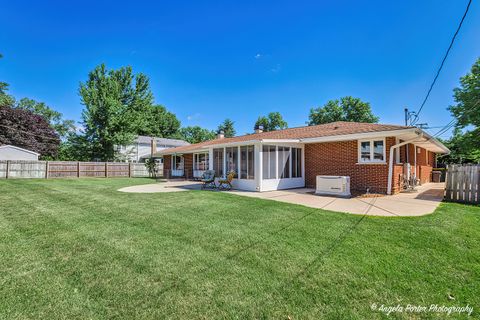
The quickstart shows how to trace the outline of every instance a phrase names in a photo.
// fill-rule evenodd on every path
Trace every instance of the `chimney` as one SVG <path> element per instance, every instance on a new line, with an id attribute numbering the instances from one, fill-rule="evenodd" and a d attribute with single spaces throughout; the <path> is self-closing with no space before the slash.
<path id="1" fill-rule="evenodd" d="M 222 139 L 226 136 L 224 136 L 224 131 L 222 130 L 220 130 L 217 134 L 217 139 Z"/>
<path id="2" fill-rule="evenodd" d="M 156 152 L 157 148 L 156 143 L 156 141 L 154 137 L 152 137 L 151 140 L 151 157 L 153 157 Z"/>
<path id="3" fill-rule="evenodd" d="M 257 127 L 256 125 L 254 129 L 255 133 L 262 133 L 264 128 L 263 125 L 258 125 Z"/>

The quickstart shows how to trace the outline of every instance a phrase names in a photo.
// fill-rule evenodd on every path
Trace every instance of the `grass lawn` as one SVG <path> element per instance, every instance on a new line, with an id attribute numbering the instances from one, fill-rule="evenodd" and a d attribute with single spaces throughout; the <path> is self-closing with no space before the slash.
<path id="1" fill-rule="evenodd" d="M 387 218 L 342 214 L 266 200 L 242 197 L 226 193 L 203 191 L 149 194 L 129 194 L 116 191 L 119 187 L 152 182 L 146 179 L 101 179 L 41 180 L 0 180 L 0 318 L 96 319 L 113 318 L 143 319 L 166 318 L 273 318 L 277 319 L 332 318 L 385 318 L 383 313 L 371 310 L 371 304 L 394 306 L 398 304 L 474 306 L 473 316 L 480 317 L 480 207 L 443 203 L 433 215 L 410 218 Z M 390 316 L 401 318 L 447 317 L 443 314 L 396 313 Z"/>

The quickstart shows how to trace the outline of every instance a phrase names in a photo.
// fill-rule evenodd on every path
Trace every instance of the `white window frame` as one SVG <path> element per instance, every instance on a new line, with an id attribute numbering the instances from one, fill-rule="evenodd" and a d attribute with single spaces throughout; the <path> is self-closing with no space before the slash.
<path id="1" fill-rule="evenodd" d="M 185 170 L 185 160 L 183 155 L 172 155 L 172 170 Z M 180 162 L 183 168 L 182 169 L 178 169 L 176 166 L 176 159 L 178 156 L 181 160 Z"/>
<path id="2" fill-rule="evenodd" d="M 386 162 L 386 141 L 385 137 L 380 139 L 368 139 L 358 140 L 357 150 L 358 160 L 358 164 L 385 164 Z M 383 160 L 375 160 L 374 157 L 374 142 L 376 141 L 383 141 Z M 364 142 L 369 142 L 370 144 L 370 160 L 366 161 L 361 159 L 361 144 Z"/>
<path id="3" fill-rule="evenodd" d="M 194 153 L 193 156 L 193 169 L 199 171 L 203 171 L 208 170 L 209 166 L 210 159 L 209 157 L 209 153 L 207 150 L 206 152 L 202 152 Z M 207 166 L 207 169 L 198 169 L 199 159 L 199 157 L 201 154 L 205 155 L 206 159 Z"/>

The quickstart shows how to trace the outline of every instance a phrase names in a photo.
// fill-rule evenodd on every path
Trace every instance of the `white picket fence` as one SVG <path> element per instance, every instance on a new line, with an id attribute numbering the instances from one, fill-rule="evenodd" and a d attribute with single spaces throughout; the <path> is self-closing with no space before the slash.
<path id="1" fill-rule="evenodd" d="M 445 200 L 455 202 L 476 204 L 480 204 L 480 165 L 448 165 L 446 175 Z"/>
<path id="2" fill-rule="evenodd" d="M 17 161 L 9 160 L 7 161 L 0 161 L 0 178 L 63 178 L 68 177 L 72 178 L 91 177 L 149 177 L 149 172 L 144 163 L 99 162 L 56 161 Z"/>

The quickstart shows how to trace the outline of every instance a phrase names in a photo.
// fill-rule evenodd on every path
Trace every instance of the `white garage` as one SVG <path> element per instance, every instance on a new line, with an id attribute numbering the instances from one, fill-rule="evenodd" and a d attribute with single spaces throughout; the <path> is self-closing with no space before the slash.
<path id="1" fill-rule="evenodd" d="M 0 161 L 3 160 L 31 160 L 38 161 L 39 153 L 15 146 L 9 145 L 0 145 Z"/>

